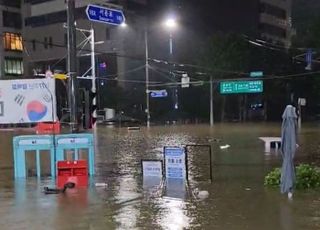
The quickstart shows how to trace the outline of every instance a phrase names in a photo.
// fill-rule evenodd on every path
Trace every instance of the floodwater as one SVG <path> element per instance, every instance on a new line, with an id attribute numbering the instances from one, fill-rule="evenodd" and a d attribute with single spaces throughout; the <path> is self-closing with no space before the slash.
<path id="1" fill-rule="evenodd" d="M 278 189 L 264 188 L 263 181 L 265 174 L 272 168 L 281 164 L 281 155 L 276 151 L 265 153 L 263 144 L 257 137 L 262 136 L 279 136 L 281 123 L 251 124 L 217 124 L 213 128 L 203 125 L 153 127 L 148 130 L 144 127 L 139 131 L 129 131 L 125 128 L 117 128 L 99 127 L 96 136 L 96 175 L 88 189 L 80 189 L 67 190 L 66 194 L 46 195 L 42 192 L 44 186 L 54 186 L 54 182 L 50 178 L 19 180 L 13 180 L 12 137 L 21 133 L 0 131 L 0 229 L 57 229 L 61 230 L 76 229 L 194 229 L 212 229 L 245 230 L 249 229 L 270 230 L 320 229 L 320 191 L 295 191 L 293 200 L 289 201 L 285 195 L 281 195 Z M 163 186 L 152 187 L 152 183 L 158 182 L 143 181 L 141 173 L 141 159 L 162 159 L 162 147 L 167 146 L 177 146 L 190 144 L 211 144 L 213 152 L 212 167 L 213 180 L 210 184 L 209 154 L 205 148 L 189 148 L 188 155 L 190 184 L 187 188 L 175 181 L 164 191 Z M 316 124 L 304 125 L 299 135 L 300 145 L 296 160 L 301 163 L 319 157 L 319 142 L 320 126 Z M 207 198 L 196 197 L 195 193 L 196 189 L 210 193 Z M 93 186 L 95 182 L 106 182 L 107 188 Z M 229 144 L 230 148 L 220 149 L 220 147 Z"/>

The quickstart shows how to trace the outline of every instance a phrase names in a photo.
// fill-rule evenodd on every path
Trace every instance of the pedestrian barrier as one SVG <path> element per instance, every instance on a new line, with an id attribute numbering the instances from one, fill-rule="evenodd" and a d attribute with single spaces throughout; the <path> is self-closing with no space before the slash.
<path id="1" fill-rule="evenodd" d="M 35 127 L 36 133 L 39 134 L 60 134 L 61 128 L 60 122 L 39 122 Z"/>
<path id="2" fill-rule="evenodd" d="M 57 186 L 58 188 L 62 188 L 68 183 L 74 183 L 76 187 L 87 187 L 88 185 L 88 172 L 87 161 L 85 160 L 80 160 L 76 161 L 58 161 L 57 164 Z"/>
<path id="3" fill-rule="evenodd" d="M 66 155 L 64 154 L 71 151 L 72 155 L 71 160 L 79 160 L 80 158 L 80 151 L 86 151 L 87 153 L 89 173 L 90 175 L 94 175 L 94 147 L 93 134 L 88 134 L 82 133 L 84 134 L 69 134 L 57 135 L 56 138 L 56 161 L 59 161 L 68 160 Z"/>
<path id="4" fill-rule="evenodd" d="M 65 154 L 66 152 L 70 151 L 72 152 L 72 156 L 70 160 L 82 160 L 83 156 L 80 156 L 80 152 L 87 152 L 89 175 L 94 175 L 94 147 L 93 134 L 87 134 L 84 133 L 80 134 L 74 134 L 52 135 L 37 135 L 17 136 L 13 138 L 14 162 L 14 172 L 15 178 L 23 178 L 27 177 L 26 168 L 26 155 L 30 153 L 31 151 L 36 153 L 36 173 L 37 177 L 41 177 L 41 165 L 40 156 L 43 151 L 49 152 L 50 156 L 50 175 L 55 178 L 56 174 L 56 165 L 57 161 L 67 160 Z"/>
<path id="5" fill-rule="evenodd" d="M 30 135 L 26 136 L 17 136 L 13 138 L 14 160 L 14 173 L 16 178 L 26 178 L 26 154 L 30 153 L 30 151 L 36 151 L 36 171 L 37 177 L 41 176 L 40 152 L 41 151 L 50 151 L 50 160 L 51 176 L 55 177 L 55 161 L 54 157 L 55 157 L 53 145 L 54 140 L 51 135 L 43 135 L 39 136 L 35 135 Z"/>

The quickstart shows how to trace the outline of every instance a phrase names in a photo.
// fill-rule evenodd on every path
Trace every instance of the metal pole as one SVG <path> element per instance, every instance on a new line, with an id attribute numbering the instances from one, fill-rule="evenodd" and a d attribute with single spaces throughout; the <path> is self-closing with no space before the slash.
<path id="1" fill-rule="evenodd" d="M 298 113 L 299 111 L 298 118 L 298 129 L 300 130 L 301 129 L 301 125 L 302 119 L 301 120 L 302 115 L 301 112 L 302 114 L 301 105 L 298 101 L 299 105 L 298 103 Z"/>
<path id="2" fill-rule="evenodd" d="M 97 99 L 96 81 L 95 61 L 95 44 L 94 29 L 92 28 L 90 29 L 91 51 L 91 68 L 92 86 L 91 90 L 93 95 L 92 104 L 92 127 L 93 129 L 96 128 L 97 112 L 97 103 L 96 97 Z"/>
<path id="3" fill-rule="evenodd" d="M 146 28 L 145 30 L 145 57 L 146 61 L 145 65 L 146 77 L 146 104 L 147 122 L 147 126 L 149 129 L 150 125 L 150 115 L 149 106 L 150 108 L 149 101 L 149 64 L 148 57 L 149 59 L 148 46 L 148 33 Z"/>
<path id="4" fill-rule="evenodd" d="M 68 34 L 67 32 L 68 40 L 68 72 L 69 76 L 68 83 L 68 99 L 70 111 L 70 126 L 71 132 L 78 131 L 77 108 L 78 91 L 77 79 L 76 52 L 76 37 L 75 18 L 74 14 L 75 10 L 75 0 L 67 0 L 67 14 Z"/>
<path id="5" fill-rule="evenodd" d="M 173 53 L 173 37 L 171 31 L 170 33 L 170 37 L 169 44 L 170 54 L 172 57 Z"/>
<path id="6" fill-rule="evenodd" d="M 170 56 L 169 61 L 172 62 L 173 60 L 173 36 L 171 31 L 170 30 L 169 41 L 169 50 Z M 177 86 L 173 89 L 174 91 L 174 108 L 176 111 L 179 107 L 178 96 L 178 90 Z M 172 67 L 170 67 L 170 75 L 173 76 L 174 76 L 172 69 Z"/>
<path id="7" fill-rule="evenodd" d="M 210 78 L 210 126 L 213 126 L 214 124 L 213 108 L 213 80 L 211 75 Z"/>

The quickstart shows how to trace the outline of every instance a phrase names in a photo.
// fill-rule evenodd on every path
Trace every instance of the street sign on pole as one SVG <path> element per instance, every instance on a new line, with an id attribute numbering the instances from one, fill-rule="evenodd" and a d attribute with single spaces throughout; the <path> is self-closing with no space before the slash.
<path id="1" fill-rule="evenodd" d="M 152 90 L 150 94 L 151 97 L 156 98 L 167 97 L 168 94 L 166 90 Z"/>
<path id="2" fill-rule="evenodd" d="M 221 82 L 220 85 L 220 93 L 223 94 L 227 94 L 246 93 L 259 93 L 263 92 L 263 81 L 259 80 L 255 80 L 257 81 L 231 81 Z"/>
<path id="3" fill-rule="evenodd" d="M 86 9 L 86 13 L 89 20 L 98 22 L 103 23 L 115 25 L 120 25 L 125 22 L 125 17 L 122 11 L 120 10 L 112 9 L 96 5 L 89 4 Z"/>
<path id="4" fill-rule="evenodd" d="M 263 77 L 263 72 L 261 71 L 252 71 L 254 72 L 250 72 L 250 77 Z"/>
<path id="5" fill-rule="evenodd" d="M 189 87 L 190 79 L 187 74 L 182 74 L 181 83 L 181 87 L 184 88 L 188 88 Z"/>
<path id="6" fill-rule="evenodd" d="M 306 59 L 307 65 L 305 69 L 308 70 L 312 70 L 312 56 L 313 54 L 312 49 L 308 49 L 306 53 Z"/>

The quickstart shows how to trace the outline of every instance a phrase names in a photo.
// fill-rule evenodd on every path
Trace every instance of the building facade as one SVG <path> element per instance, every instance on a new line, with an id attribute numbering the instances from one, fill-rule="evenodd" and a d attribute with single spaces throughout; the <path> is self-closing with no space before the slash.
<path id="1" fill-rule="evenodd" d="M 292 25 L 292 0 L 260 0 L 259 13 L 259 32 L 262 39 L 273 44 L 287 47 L 288 49 L 291 45 L 291 39 L 294 32 Z"/>
<path id="2" fill-rule="evenodd" d="M 23 54 L 24 49 L 23 46 L 23 35 L 22 37 L 23 24 L 21 11 L 22 7 L 20 0 L 0 0 L 0 31 L 2 39 L 2 42 L 0 42 L 0 79 L 18 78 L 24 75 Z"/>

